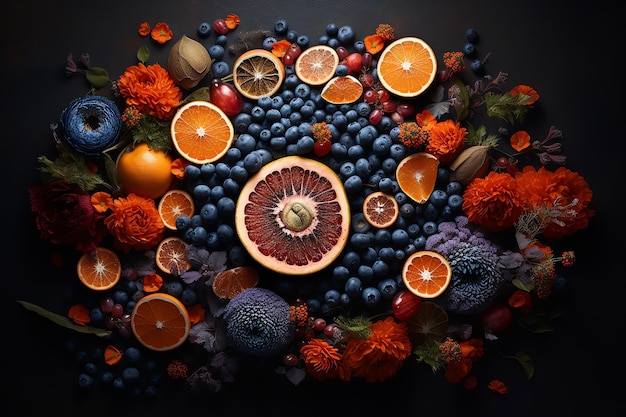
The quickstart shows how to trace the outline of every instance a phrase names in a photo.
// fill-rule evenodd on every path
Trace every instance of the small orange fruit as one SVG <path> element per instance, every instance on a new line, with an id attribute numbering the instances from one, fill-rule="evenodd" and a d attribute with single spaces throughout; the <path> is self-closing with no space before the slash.
<path id="1" fill-rule="evenodd" d="M 162 196 L 170 187 L 173 181 L 174 177 L 171 172 L 172 157 L 162 150 L 151 149 L 145 141 L 137 144 L 132 144 L 125 148 L 119 155 L 117 161 L 117 169 L 120 182 L 125 193 L 134 193 L 143 197 L 152 198 L 156 199 Z"/>
<path id="2" fill-rule="evenodd" d="M 245 52 L 236 59 L 233 66 L 233 83 L 236 89 L 245 97 L 252 100 L 256 100 L 261 97 L 266 96 L 271 96 L 278 92 L 281 86 L 285 76 L 285 71 L 284 66 L 281 60 L 269 51 L 264 49 L 253 49 Z"/>
<path id="3" fill-rule="evenodd" d="M 213 292 L 219 297 L 225 299 L 230 299 L 245 290 L 256 286 L 259 281 L 260 276 L 256 268 L 252 266 L 240 266 L 222 271 L 216 274 L 212 283 Z"/>
<path id="4" fill-rule="evenodd" d="M 188 336 L 191 323 L 188 312 L 181 301 L 169 294 L 159 292 L 147 295 L 138 300 L 131 314 L 131 328 L 138 341 L 147 348 L 157 351 L 165 351 L 174 349 L 184 343 Z"/>
<path id="5" fill-rule="evenodd" d="M 423 204 L 428 200 L 435 187 L 439 165 L 439 161 L 434 155 L 424 152 L 419 152 L 407 156 L 399 163 L 396 169 L 396 179 L 401 190 L 418 204 Z"/>
<path id="6" fill-rule="evenodd" d="M 363 95 L 363 85 L 354 76 L 348 75 L 343 76 L 336 76 L 326 83 L 320 94 L 323 99 L 329 103 L 334 104 L 350 104 L 355 102 Z"/>
<path id="7" fill-rule="evenodd" d="M 294 65 L 294 69 L 296 74 L 299 79 L 307 84 L 316 86 L 321 85 L 329 81 L 335 74 L 336 69 L 339 62 L 339 58 L 337 52 L 332 47 L 325 45 L 316 45 L 308 48 L 301 52 Z"/>
<path id="8" fill-rule="evenodd" d="M 234 141 L 234 130 L 231 120 L 220 108 L 213 103 L 201 100 L 196 100 L 188 103 L 179 108 L 172 119 L 170 127 L 172 142 L 182 157 L 191 162 L 201 164 L 213 162 L 224 156 Z"/>
<path id="9" fill-rule="evenodd" d="M 103 290 L 107 290 L 113 287 L 119 282 L 121 275 L 121 262 L 117 254 L 113 251 L 104 247 L 98 247 L 91 251 L 83 253 L 77 263 L 77 273 L 80 280 L 84 285 L 91 289 L 99 291 Z"/>
<path id="10" fill-rule="evenodd" d="M 189 269 L 191 265 L 188 259 L 186 250 L 187 244 L 182 238 L 172 236 L 162 240 L 157 247 L 155 254 L 155 261 L 158 267 L 164 272 L 170 274 L 179 276 L 183 272 Z"/>
<path id="11" fill-rule="evenodd" d="M 179 216 L 184 215 L 190 217 L 194 215 L 195 205 L 192 196 L 186 191 L 177 189 L 173 189 L 166 192 L 161 198 L 158 205 L 158 212 L 164 224 L 168 229 L 177 230 L 176 224 L 176 220 Z"/>
<path id="12" fill-rule="evenodd" d="M 392 196 L 380 191 L 369 194 L 364 200 L 363 205 L 363 214 L 368 223 L 377 228 L 385 228 L 391 226 L 397 219 L 399 215 L 399 207 L 396 199 Z"/>
<path id="13" fill-rule="evenodd" d="M 437 58 L 431 47 L 424 40 L 414 37 L 403 37 L 392 42 L 382 51 L 377 64 L 377 72 L 379 81 L 389 92 L 402 97 L 415 97 L 427 90 L 434 80 L 437 72 Z"/>
<path id="14" fill-rule="evenodd" d="M 428 301 L 424 301 L 421 305 L 417 313 L 407 320 L 407 325 L 410 333 L 415 333 L 432 336 L 438 338 L 442 337 L 447 333 L 449 321 L 448 316 L 445 310 L 434 302 Z"/>
<path id="15" fill-rule="evenodd" d="M 408 257 L 403 265 L 402 274 L 403 281 L 407 289 L 416 295 L 423 298 L 433 298 L 442 294 L 446 289 L 451 281 L 452 271 L 450 264 L 442 255 L 433 251 L 424 250 L 415 252 Z"/>

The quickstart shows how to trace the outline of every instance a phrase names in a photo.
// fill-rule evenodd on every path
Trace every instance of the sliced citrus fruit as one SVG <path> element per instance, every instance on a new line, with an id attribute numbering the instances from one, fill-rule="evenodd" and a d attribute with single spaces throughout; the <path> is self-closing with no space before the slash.
<path id="1" fill-rule="evenodd" d="M 336 51 L 332 47 L 325 45 L 316 45 L 308 48 L 301 52 L 294 65 L 294 69 L 297 76 L 301 81 L 313 86 L 321 85 L 329 81 L 335 74 L 336 69 L 339 62 L 339 57 Z"/>
<path id="2" fill-rule="evenodd" d="M 390 226 L 397 220 L 399 213 L 399 207 L 396 199 L 392 196 L 380 191 L 369 194 L 364 200 L 363 205 L 363 214 L 367 222 L 373 226 L 379 228 L 385 228 Z"/>
<path id="3" fill-rule="evenodd" d="M 259 281 L 260 276 L 256 268 L 252 266 L 240 266 L 222 271 L 216 274 L 212 283 L 212 288 L 216 296 L 225 299 L 230 299 L 245 290 L 256 286 Z"/>
<path id="4" fill-rule="evenodd" d="M 296 156 L 287 156 L 275 160 L 262 167 L 242 188 L 235 210 L 236 231 L 243 245 L 255 260 L 276 272 L 292 275 L 307 275 L 321 270 L 333 262 L 345 247 L 350 229 L 350 214 L 348 197 L 337 174 L 325 164 L 312 159 Z"/>
<path id="5" fill-rule="evenodd" d="M 382 51 L 377 64 L 377 73 L 379 81 L 389 92 L 402 97 L 415 97 L 427 90 L 434 80 L 437 72 L 437 58 L 431 47 L 422 39 L 414 37 L 402 37 L 391 43 Z"/>
<path id="6" fill-rule="evenodd" d="M 280 88 L 285 76 L 284 65 L 280 59 L 269 51 L 264 49 L 253 49 L 245 52 L 236 59 L 233 66 L 233 83 L 237 90 L 245 97 L 254 100 L 264 96 L 273 96 Z"/>
<path id="7" fill-rule="evenodd" d="M 177 218 L 182 215 L 185 215 L 189 217 L 193 216 L 195 208 L 194 200 L 190 194 L 184 190 L 174 189 L 165 193 L 158 203 L 158 210 L 159 214 L 164 224 L 168 229 L 177 230 L 176 223 Z"/>
<path id="8" fill-rule="evenodd" d="M 447 333 L 448 327 L 448 315 L 444 309 L 432 301 L 424 301 L 421 305 L 417 313 L 407 320 L 407 324 L 409 332 L 432 336 L 436 338 L 442 337 Z"/>
<path id="9" fill-rule="evenodd" d="M 234 129 L 231 121 L 227 115 L 216 105 L 207 101 L 197 100 L 188 103 L 179 108 L 172 119 L 170 128 L 172 141 L 181 156 L 191 162 L 201 164 L 213 162 L 224 156 L 234 141 Z"/>
<path id="10" fill-rule="evenodd" d="M 401 190 L 414 201 L 420 204 L 426 203 L 435 188 L 439 164 L 439 160 L 433 155 L 425 152 L 419 152 L 407 156 L 399 163 L 396 169 L 396 179 Z"/>
<path id="11" fill-rule="evenodd" d="M 97 247 L 93 250 L 82 254 L 77 263 L 77 273 L 80 280 L 84 285 L 91 289 L 99 291 L 103 290 L 107 290 L 113 287 L 119 282 L 121 275 L 121 262 L 117 254 L 113 251 L 104 247 Z"/>
<path id="12" fill-rule="evenodd" d="M 172 236 L 162 240 L 157 247 L 155 254 L 155 261 L 158 267 L 164 272 L 170 274 L 179 276 L 183 272 L 189 269 L 191 265 L 188 259 L 186 250 L 187 244 L 182 238 Z"/>
<path id="13" fill-rule="evenodd" d="M 320 94 L 323 99 L 329 103 L 334 104 L 350 104 L 356 102 L 363 95 L 363 85 L 354 76 L 348 75 L 343 76 L 336 76 L 326 83 Z"/>
<path id="14" fill-rule="evenodd" d="M 130 322 L 133 333 L 139 342 L 148 348 L 157 351 L 165 351 L 174 349 L 182 344 L 188 337 L 191 322 L 187 311 L 182 302 L 170 294 L 162 293 L 154 293 L 145 296 L 138 300 L 131 314 Z"/>
<path id="15" fill-rule="evenodd" d="M 452 273 L 451 267 L 447 259 L 440 254 L 433 251 L 423 250 L 415 252 L 408 257 L 403 265 L 402 274 L 403 281 L 407 289 L 416 295 L 423 298 L 434 298 L 442 294 L 446 289 L 451 281 Z"/>
<path id="16" fill-rule="evenodd" d="M 131 144 L 119 153 L 116 163 L 117 170 L 120 182 L 125 193 L 134 193 L 141 196 L 155 199 L 161 197 L 170 187 L 175 177 L 171 174 L 172 157 L 162 150 L 151 149 L 145 141 L 137 144 Z"/>

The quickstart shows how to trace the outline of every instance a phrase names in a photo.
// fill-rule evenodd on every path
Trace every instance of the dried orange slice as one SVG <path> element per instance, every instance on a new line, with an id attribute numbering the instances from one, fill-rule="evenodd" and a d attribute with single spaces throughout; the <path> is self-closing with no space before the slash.
<path id="1" fill-rule="evenodd" d="M 320 94 L 323 99 L 332 104 L 350 104 L 356 102 L 363 95 L 363 85 L 354 76 L 348 75 L 343 76 L 336 76 L 326 83 Z"/>
<path id="2" fill-rule="evenodd" d="M 278 92 L 281 86 L 285 76 L 284 65 L 280 59 L 269 51 L 264 49 L 253 49 L 245 52 L 236 59 L 233 66 L 233 84 L 238 91 L 245 97 L 254 100 L 264 96 L 271 96 Z"/>
<path id="3" fill-rule="evenodd" d="M 165 193 L 158 203 L 158 210 L 159 214 L 164 224 L 168 229 L 177 230 L 176 221 L 179 216 L 184 215 L 190 217 L 194 214 L 195 206 L 192 196 L 184 190 L 174 189 Z"/>
<path id="4" fill-rule="evenodd" d="M 452 275 L 452 270 L 448 260 L 438 253 L 426 250 L 422 250 L 411 254 L 406 260 L 403 266 L 402 273 L 403 281 L 407 289 L 416 295 L 423 298 L 434 298 L 442 294 L 446 289 L 450 283 Z"/>
<path id="5" fill-rule="evenodd" d="M 227 115 L 216 105 L 207 101 L 197 100 L 188 103 L 179 108 L 172 119 L 170 128 L 172 141 L 175 147 L 182 157 L 191 162 L 201 164 L 213 162 L 224 156 L 233 143 L 234 137 L 234 129 L 231 121 Z"/>
<path id="6" fill-rule="evenodd" d="M 396 179 L 401 190 L 414 201 L 420 204 L 426 203 L 435 188 L 439 164 L 439 160 L 434 155 L 424 152 L 418 152 L 405 157 L 398 165 L 396 169 Z"/>
<path id="7" fill-rule="evenodd" d="M 131 314 L 131 328 L 138 341 L 147 348 L 157 351 L 165 351 L 177 348 L 187 339 L 191 323 L 188 312 L 182 302 L 170 294 L 162 293 L 154 293 L 145 296 L 138 300 Z"/>
<path id="8" fill-rule="evenodd" d="M 409 332 L 432 336 L 436 338 L 442 337 L 447 333 L 449 320 L 446 311 L 441 307 L 435 303 L 430 301 L 424 301 L 421 305 L 417 313 L 407 320 L 407 324 Z"/>
<path id="9" fill-rule="evenodd" d="M 427 90 L 434 80 L 437 72 L 437 58 L 431 47 L 422 39 L 414 37 L 404 37 L 396 40 L 390 44 L 382 51 L 377 64 L 377 73 L 379 81 L 389 92 L 402 97 L 415 97 Z"/>
<path id="10" fill-rule="evenodd" d="M 166 273 L 178 276 L 183 272 L 189 269 L 191 265 L 188 259 L 186 250 L 187 244 L 182 238 L 172 236 L 162 240 L 157 247 L 155 254 L 155 261 L 160 270 Z"/>
<path id="11" fill-rule="evenodd" d="M 213 292 L 219 297 L 225 299 L 230 299 L 245 290 L 256 286 L 259 281 L 260 276 L 256 268 L 252 266 L 240 266 L 222 271 L 216 274 L 212 283 Z"/>
<path id="12" fill-rule="evenodd" d="M 115 286 L 119 282 L 121 275 L 121 262 L 117 254 L 108 248 L 98 247 L 91 251 L 83 253 L 80 257 L 77 263 L 77 273 L 80 280 L 84 285 L 91 289 L 99 291 L 107 290 Z"/>
<path id="13" fill-rule="evenodd" d="M 335 74 L 336 69 L 339 62 L 339 58 L 337 52 L 332 47 L 325 45 L 316 45 L 308 48 L 301 52 L 294 65 L 294 69 L 297 76 L 301 81 L 313 86 L 321 85 L 329 81 Z"/>
<path id="14" fill-rule="evenodd" d="M 369 194 L 364 200 L 363 205 L 363 214 L 367 222 L 371 225 L 378 228 L 385 228 L 391 226 L 397 219 L 399 215 L 399 207 L 396 199 L 392 196 L 380 191 Z"/>

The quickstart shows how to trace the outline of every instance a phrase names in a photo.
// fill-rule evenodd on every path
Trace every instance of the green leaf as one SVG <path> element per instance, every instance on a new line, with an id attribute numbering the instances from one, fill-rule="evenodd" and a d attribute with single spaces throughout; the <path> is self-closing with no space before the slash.
<path id="1" fill-rule="evenodd" d="M 109 337 L 113 332 L 90 326 L 82 326 L 74 323 L 67 317 L 54 313 L 34 304 L 24 301 L 18 300 L 18 302 L 28 310 L 32 311 L 53 322 L 59 325 L 82 333 L 93 334 L 100 337 Z"/>
<path id="2" fill-rule="evenodd" d="M 137 52 L 137 58 L 140 62 L 145 63 L 149 60 L 150 56 L 150 51 L 148 47 L 144 44 L 142 44 L 139 48 Z"/>
<path id="3" fill-rule="evenodd" d="M 106 70 L 100 67 L 92 67 L 87 70 L 86 75 L 87 80 L 91 83 L 94 88 L 97 89 L 104 87 L 110 82 L 109 74 Z"/>
<path id="4" fill-rule="evenodd" d="M 533 289 L 533 286 L 530 284 L 525 284 L 520 280 L 518 278 L 514 278 L 512 281 L 512 283 L 516 288 L 529 292 Z"/>
<path id="5" fill-rule="evenodd" d="M 187 103 L 194 101 L 210 101 L 210 96 L 209 87 L 201 87 L 196 89 L 192 92 L 182 101 L 181 100 L 180 106 Z"/>
<path id="6" fill-rule="evenodd" d="M 551 333 L 555 331 L 554 327 L 549 324 L 545 321 L 539 318 L 537 315 L 530 314 L 520 318 L 517 323 L 523 328 L 531 332 L 539 334 L 544 333 Z"/>
<path id="7" fill-rule="evenodd" d="M 523 352 L 517 352 L 515 357 L 521 365 L 525 373 L 528 380 L 530 380 L 534 375 L 535 368 L 531 358 L 529 355 Z"/>

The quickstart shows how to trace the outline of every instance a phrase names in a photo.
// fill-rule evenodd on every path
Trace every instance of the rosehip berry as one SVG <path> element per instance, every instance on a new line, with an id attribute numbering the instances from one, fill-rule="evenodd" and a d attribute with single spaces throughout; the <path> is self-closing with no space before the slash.
<path id="1" fill-rule="evenodd" d="M 317 140 L 314 145 L 314 152 L 317 156 L 321 157 L 325 156 L 330 152 L 332 147 L 332 143 L 330 141 L 326 140 Z"/>
<path id="2" fill-rule="evenodd" d="M 221 18 L 217 18 L 213 23 L 213 28 L 216 33 L 220 35 L 224 35 L 228 33 L 229 30 L 225 20 Z"/>
<path id="3" fill-rule="evenodd" d="M 283 364 L 288 367 L 291 367 L 296 365 L 298 361 L 298 356 L 292 353 L 289 353 L 284 355 L 283 360 Z"/>

